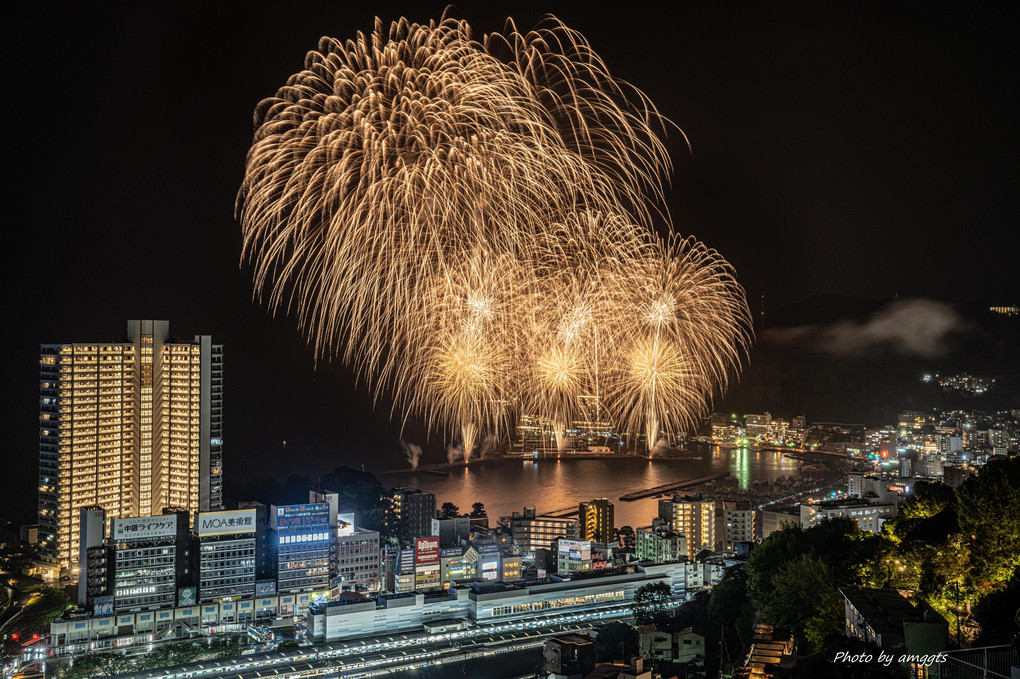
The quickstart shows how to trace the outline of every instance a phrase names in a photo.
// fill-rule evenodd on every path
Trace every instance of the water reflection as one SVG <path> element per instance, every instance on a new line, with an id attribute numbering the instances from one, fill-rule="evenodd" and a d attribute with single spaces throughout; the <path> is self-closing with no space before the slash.
<path id="1" fill-rule="evenodd" d="M 439 505 L 450 500 L 466 513 L 474 502 L 484 502 L 493 527 L 497 517 L 528 507 L 537 507 L 540 513 L 576 506 L 579 502 L 597 497 L 608 497 L 615 505 L 616 525 L 644 526 L 650 523 L 657 510 L 657 498 L 649 498 L 632 502 L 619 502 L 619 496 L 632 491 L 705 475 L 718 471 L 727 471 L 737 478 L 741 488 L 748 488 L 758 479 L 768 480 L 783 476 L 798 476 L 797 463 L 773 451 L 729 450 L 705 446 L 692 449 L 690 458 L 652 461 L 642 458 L 621 458 L 586 460 L 568 459 L 523 461 L 519 460 L 499 460 L 472 467 L 456 467 L 447 477 L 415 472 L 381 477 L 383 483 L 389 485 L 410 485 L 434 492 Z"/>

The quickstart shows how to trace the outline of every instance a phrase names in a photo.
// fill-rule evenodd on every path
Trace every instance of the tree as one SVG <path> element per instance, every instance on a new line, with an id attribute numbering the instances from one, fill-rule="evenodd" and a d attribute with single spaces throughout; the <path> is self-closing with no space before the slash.
<path id="1" fill-rule="evenodd" d="M 443 503 L 440 509 L 440 518 L 445 519 L 454 518 L 459 516 L 460 507 L 451 502 L 448 501 Z"/>
<path id="2" fill-rule="evenodd" d="M 473 503 L 471 512 L 470 513 L 470 518 L 483 518 L 488 516 L 483 503 L 481 501 Z"/>
<path id="3" fill-rule="evenodd" d="M 632 657 L 639 655 L 640 647 L 638 634 L 634 628 L 624 622 L 613 622 L 604 626 L 598 633 L 594 642 L 595 662 L 609 662 L 615 660 L 627 661 Z"/>
<path id="4" fill-rule="evenodd" d="M 905 501 L 900 515 L 905 519 L 926 518 L 933 517 L 954 501 L 954 491 L 941 483 L 918 483 L 911 494 Z"/>
<path id="5" fill-rule="evenodd" d="M 1007 460 L 991 462 L 983 467 L 977 475 L 965 480 L 956 493 L 960 530 L 968 538 L 973 568 L 972 575 L 978 588 L 987 591 L 997 589 L 1010 579 L 1014 571 L 1020 564 L 1020 521 L 1016 520 L 1020 513 L 1020 457 Z"/>
<path id="6" fill-rule="evenodd" d="M 639 587 L 635 591 L 633 607 L 635 622 L 639 625 L 644 625 L 654 621 L 663 612 L 668 610 L 672 601 L 672 593 L 669 585 L 660 581 Z"/>

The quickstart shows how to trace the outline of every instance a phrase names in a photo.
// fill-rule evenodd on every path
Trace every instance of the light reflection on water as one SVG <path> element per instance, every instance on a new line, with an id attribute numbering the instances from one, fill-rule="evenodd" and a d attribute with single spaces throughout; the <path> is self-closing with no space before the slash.
<path id="1" fill-rule="evenodd" d="M 527 507 L 536 507 L 540 513 L 578 506 L 579 502 L 598 497 L 607 497 L 615 504 L 615 525 L 644 526 L 657 514 L 657 497 L 621 503 L 618 496 L 637 490 L 702 476 L 720 471 L 727 471 L 737 478 L 740 487 L 746 489 L 756 480 L 798 475 L 799 463 L 774 452 L 745 449 L 729 450 L 705 446 L 693 449 L 702 459 L 652 461 L 642 458 L 623 458 L 580 460 L 567 459 L 530 461 L 512 460 L 494 460 L 477 466 L 452 469 L 448 477 L 416 472 L 381 477 L 385 485 L 408 485 L 435 492 L 438 505 L 450 500 L 466 514 L 474 502 L 484 502 L 493 527 L 497 517 Z"/>

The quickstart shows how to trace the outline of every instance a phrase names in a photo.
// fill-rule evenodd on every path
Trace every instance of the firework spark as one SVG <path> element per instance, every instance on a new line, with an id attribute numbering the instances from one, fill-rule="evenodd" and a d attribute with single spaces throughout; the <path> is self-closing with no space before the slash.
<path id="1" fill-rule="evenodd" d="M 652 234 L 655 222 L 666 220 L 663 188 L 672 167 L 659 135 L 669 126 L 643 93 L 614 79 L 583 37 L 552 18 L 533 32 L 522 33 L 508 20 L 506 30 L 475 40 L 467 22 L 445 18 L 417 25 L 403 19 L 346 42 L 323 37 L 301 71 L 256 108 L 254 137 L 236 207 L 243 232 L 243 259 L 252 265 L 256 296 L 274 312 L 293 313 L 321 357 L 340 355 L 380 394 L 389 393 L 401 418 L 416 416 L 458 434 L 467 461 L 481 435 L 503 435 L 520 407 L 548 415 L 563 432 L 577 415 L 578 397 L 591 394 L 626 431 L 645 433 L 649 445 L 692 424 L 738 364 L 749 343 L 749 316 L 743 292 L 723 258 L 690 240 L 663 244 Z"/>

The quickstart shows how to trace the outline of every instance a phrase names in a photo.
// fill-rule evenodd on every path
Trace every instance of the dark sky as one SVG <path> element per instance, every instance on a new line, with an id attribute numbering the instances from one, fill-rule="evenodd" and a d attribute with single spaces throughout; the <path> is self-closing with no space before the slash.
<path id="1" fill-rule="evenodd" d="M 248 271 L 238 269 L 240 234 L 232 212 L 252 131 L 252 109 L 296 71 L 322 34 L 345 38 L 372 27 L 373 17 L 425 20 L 441 14 L 444 3 L 335 3 L 26 3 L 5 18 L 6 251 L 9 370 L 5 379 L 6 467 L 19 488 L 33 488 L 36 465 L 37 350 L 39 342 L 120 339 L 127 317 L 168 318 L 176 335 L 211 334 L 225 345 L 227 475 L 309 473 L 347 462 L 393 467 L 400 458 L 397 429 L 342 367 L 318 366 L 289 318 L 275 319 L 251 303 Z M 678 4 L 665 15 L 656 4 L 615 3 L 610 13 L 594 3 L 469 3 L 454 10 L 480 33 L 499 29 L 507 13 L 527 28 L 550 11 L 587 36 L 614 73 L 642 89 L 691 139 L 693 154 L 674 136 L 675 179 L 671 203 L 677 230 L 720 250 L 735 266 L 755 308 L 762 293 L 773 310 L 822 291 L 871 297 L 914 296 L 983 304 L 1016 302 L 1017 209 L 1016 46 L 1005 3 L 958 3 L 952 8 L 904 3 L 720 3 Z M 431 440 L 434 457 L 442 447 L 441 437 Z"/>

